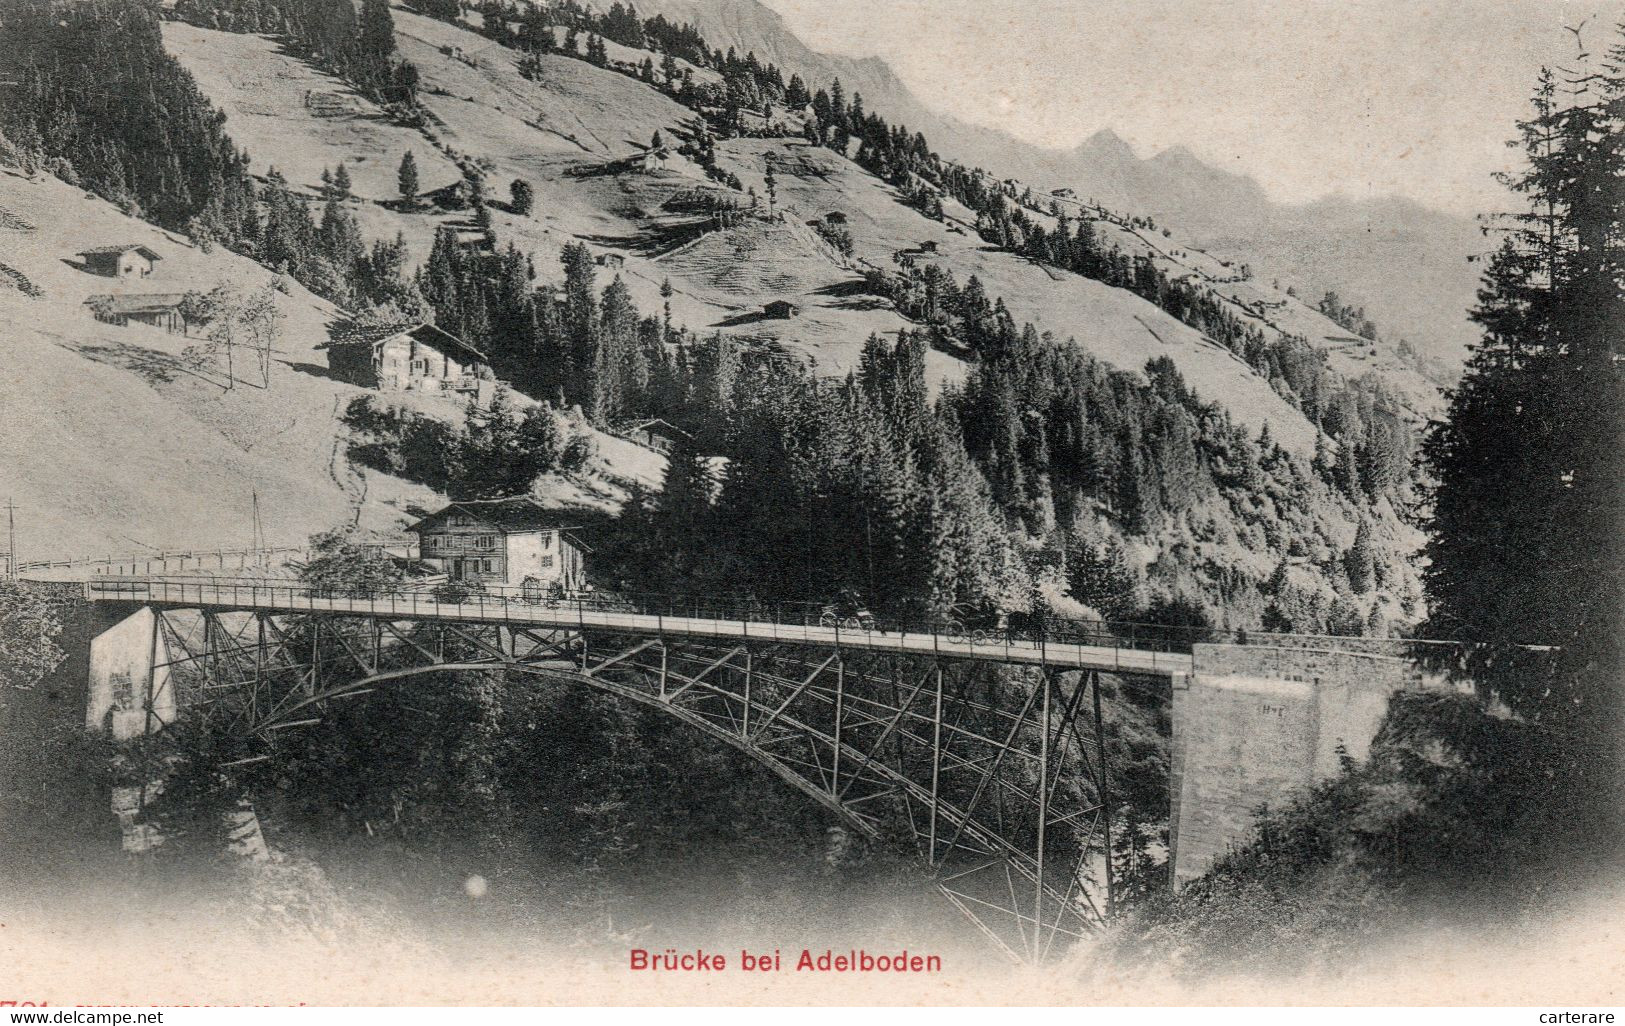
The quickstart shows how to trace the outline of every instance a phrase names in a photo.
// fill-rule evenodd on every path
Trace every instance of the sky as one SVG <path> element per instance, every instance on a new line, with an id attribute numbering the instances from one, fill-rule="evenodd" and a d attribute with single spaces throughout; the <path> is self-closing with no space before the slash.
<path id="1" fill-rule="evenodd" d="M 1604 52 L 1625 5 L 1603 9 L 1595 0 L 882 0 L 766 0 L 809 45 L 824 52 L 885 59 L 922 101 L 967 121 L 1001 128 L 1037 146 L 1071 148 L 1101 128 L 1111 128 L 1143 157 L 1180 144 L 1210 164 L 1254 177 L 1275 200 L 1300 204 L 1334 193 L 1356 198 L 1397 195 L 1463 215 L 1505 207 L 1504 190 L 1491 176 L 1516 161 L 1507 145 L 1543 64 L 1573 64 L 1576 37 L 1564 29 L 1592 16 L 1581 35 L 1589 50 Z"/>

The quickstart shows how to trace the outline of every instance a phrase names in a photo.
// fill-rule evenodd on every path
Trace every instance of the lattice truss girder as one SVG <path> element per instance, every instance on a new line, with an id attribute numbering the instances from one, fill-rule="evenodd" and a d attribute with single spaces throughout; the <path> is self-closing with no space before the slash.
<path id="1" fill-rule="evenodd" d="M 751 755 L 869 839 L 910 842 L 941 893 L 1003 951 L 1020 960 L 1039 961 L 1092 930 L 1102 918 L 1093 898 L 1111 836 L 1099 732 L 1099 675 L 1033 669 L 994 678 L 985 664 L 949 664 L 798 646 L 746 646 L 678 637 L 644 637 L 381 618 L 158 610 L 167 676 L 183 711 L 219 721 L 264 748 L 227 765 L 268 760 L 277 732 L 318 722 L 327 703 L 365 694 L 391 681 L 436 671 L 501 669 L 575 681 L 663 710 Z"/>

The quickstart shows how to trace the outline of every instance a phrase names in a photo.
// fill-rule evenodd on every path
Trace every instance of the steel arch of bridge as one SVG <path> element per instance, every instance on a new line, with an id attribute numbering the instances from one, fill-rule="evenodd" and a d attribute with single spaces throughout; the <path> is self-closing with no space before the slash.
<path id="1" fill-rule="evenodd" d="M 584 685 L 664 712 L 747 754 L 871 841 L 901 840 L 911 845 L 937 889 L 997 947 L 1017 960 L 1039 962 L 1094 930 L 1104 918 L 1093 897 L 1091 871 L 1110 847 L 1109 793 L 1100 737 L 1100 674 L 1041 667 L 994 689 L 959 670 L 967 661 L 926 660 L 795 644 L 762 645 L 681 637 L 322 614 L 295 615 L 150 607 L 155 615 L 156 673 L 182 713 L 220 721 L 253 748 L 224 769 L 273 759 L 280 733 L 319 722 L 327 705 L 422 675 L 458 671 L 500 671 Z"/>

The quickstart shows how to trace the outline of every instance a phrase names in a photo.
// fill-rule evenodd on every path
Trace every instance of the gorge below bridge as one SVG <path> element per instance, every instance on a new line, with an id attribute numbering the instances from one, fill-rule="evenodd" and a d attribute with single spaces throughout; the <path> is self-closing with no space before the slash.
<path id="1" fill-rule="evenodd" d="M 456 603 L 419 590 L 350 594 L 287 580 L 115 576 L 91 578 L 84 591 L 109 625 L 91 641 L 87 728 L 124 740 L 158 733 L 182 717 L 205 717 L 240 743 L 225 772 L 275 759 L 283 733 L 319 723 L 325 708 L 401 681 L 441 672 L 502 671 L 512 687 L 537 677 L 591 688 L 656 709 L 750 756 L 866 839 L 910 844 L 934 886 L 1000 950 L 1019 961 L 1042 962 L 1098 929 L 1113 905 L 1103 854 L 1111 849 L 1111 779 L 1104 755 L 1100 677 L 1135 679 L 1170 696 L 1172 723 L 1170 862 L 1175 887 L 1199 874 L 1248 833 L 1256 810 L 1338 771 L 1342 753 L 1363 758 L 1394 690 L 1446 686 L 1427 676 L 1390 642 L 1257 635 L 1176 651 L 1165 641 L 1105 625 L 990 635 L 893 625 L 846 626 L 791 621 L 764 606 L 623 599 L 537 601 L 518 596 L 474 596 Z"/>

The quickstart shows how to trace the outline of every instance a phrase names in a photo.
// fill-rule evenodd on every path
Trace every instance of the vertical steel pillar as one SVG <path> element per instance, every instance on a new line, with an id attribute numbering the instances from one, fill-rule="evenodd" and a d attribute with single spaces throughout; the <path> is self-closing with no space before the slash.
<path id="1" fill-rule="evenodd" d="M 1032 950 L 1036 955 L 1042 928 L 1042 909 L 1044 898 L 1044 871 L 1046 834 L 1049 816 L 1050 778 L 1049 746 L 1051 711 L 1052 671 L 1047 666 L 1041 670 L 1042 691 L 1040 717 L 1040 755 L 1038 790 L 1038 814 L 1035 857 L 1035 905 L 1033 913 L 1034 930 Z"/>
<path id="2" fill-rule="evenodd" d="M 249 692 L 250 698 L 250 723 L 256 723 L 258 719 L 258 697 L 264 686 L 264 668 L 266 648 L 267 622 L 267 614 L 256 612 L 255 617 L 257 633 L 257 641 L 255 652 L 254 682 Z"/>
<path id="3" fill-rule="evenodd" d="M 943 674 L 940 662 L 934 665 L 935 686 L 933 720 L 932 752 L 927 863 L 929 867 L 935 867 L 941 750 L 942 708 L 943 704 Z"/>
<path id="4" fill-rule="evenodd" d="M 658 682 L 659 696 L 664 701 L 667 696 L 668 666 L 668 656 L 666 644 L 663 637 L 659 643 L 660 655 L 660 665 Z"/>
<path id="5" fill-rule="evenodd" d="M 838 653 L 836 659 L 836 683 L 835 714 L 831 793 L 839 795 L 840 791 L 840 781 L 839 776 L 841 755 L 845 689 L 844 688 L 844 659 Z"/>
<path id="6" fill-rule="evenodd" d="M 160 629 L 160 620 L 163 614 L 160 608 L 156 606 L 147 607 L 152 614 L 152 626 L 149 645 L 149 660 L 147 669 L 146 694 L 144 705 L 146 716 L 144 722 L 144 733 L 149 734 L 153 733 L 153 729 L 156 676 L 161 642 Z"/>
<path id="7" fill-rule="evenodd" d="M 319 689 L 319 673 L 320 657 L 319 644 L 321 619 L 313 616 L 310 621 L 312 637 L 311 656 L 311 667 L 308 693 L 313 696 Z"/>
<path id="8" fill-rule="evenodd" d="M 1106 880 L 1105 912 L 1107 917 L 1112 916 L 1115 908 L 1112 857 L 1112 831 L 1111 804 L 1109 794 L 1109 775 L 1104 737 L 1100 688 L 1100 675 L 1097 670 L 1091 673 L 1092 680 L 1094 721 L 1098 755 L 1098 784 L 1103 816 Z"/>
<path id="9" fill-rule="evenodd" d="M 744 675 L 744 704 L 741 731 L 741 738 L 749 736 L 750 713 L 752 696 L 753 663 L 751 650 L 745 646 L 744 653 L 745 662 Z"/>

